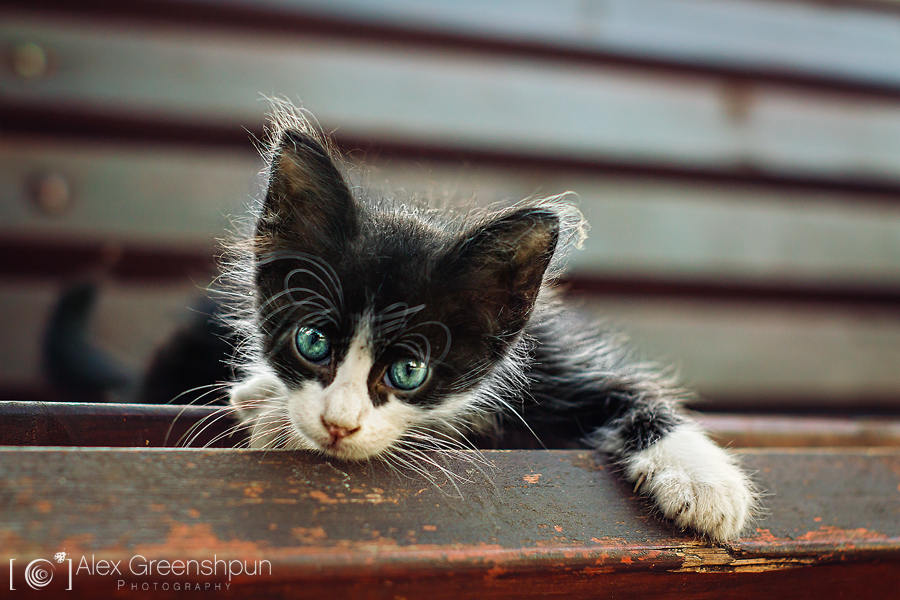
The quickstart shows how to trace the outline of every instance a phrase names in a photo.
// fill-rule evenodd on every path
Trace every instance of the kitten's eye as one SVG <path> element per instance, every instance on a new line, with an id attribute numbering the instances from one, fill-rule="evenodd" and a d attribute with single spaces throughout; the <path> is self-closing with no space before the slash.
<path id="1" fill-rule="evenodd" d="M 317 329 L 309 327 L 299 327 L 296 334 L 295 343 L 297 350 L 302 357 L 313 363 L 322 363 L 327 361 L 331 354 L 331 345 L 326 335 Z"/>
<path id="2" fill-rule="evenodd" d="M 429 372 L 428 366 L 423 362 L 412 359 L 405 359 L 393 363 L 387 370 L 385 374 L 385 383 L 390 386 L 399 390 L 406 391 L 414 390 L 424 384 L 428 376 Z"/>

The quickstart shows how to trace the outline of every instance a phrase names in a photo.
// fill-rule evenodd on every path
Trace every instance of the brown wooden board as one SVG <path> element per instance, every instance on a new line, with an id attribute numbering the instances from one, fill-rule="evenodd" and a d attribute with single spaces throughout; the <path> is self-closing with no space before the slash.
<path id="1" fill-rule="evenodd" d="M 394 472 L 379 463 L 348 464 L 288 451 L 5 448 L 0 449 L 0 542 L 1 588 L 15 587 L 14 597 L 50 597 L 53 589 L 67 597 L 184 597 L 185 589 L 215 592 L 227 597 L 479 598 L 518 598 L 538 596 L 638 598 L 642 597 L 753 598 L 892 598 L 900 588 L 900 452 L 895 450 L 819 451 L 744 451 L 740 456 L 764 491 L 765 514 L 743 539 L 725 546 L 711 546 L 648 515 L 648 506 L 588 451 L 487 451 L 483 462 L 452 461 L 446 466 L 464 478 L 451 482 L 435 469 L 432 483 L 414 474 Z M 196 570 L 218 568 L 218 574 L 145 574 L 150 560 L 197 561 Z M 32 580 L 42 567 L 48 586 L 34 592 L 25 577 L 30 564 Z M 97 574 L 118 561 L 119 574 Z M 228 575 L 228 568 L 257 574 Z M 62 564 L 54 556 L 65 551 Z"/>
<path id="2" fill-rule="evenodd" d="M 235 421 L 224 407 L 198 406 L 0 401 L 0 418 L 4 425 L 0 430 L 0 446 L 60 446 L 149 448 L 154 447 L 235 447 L 243 444 L 242 431 L 234 431 Z M 849 418 L 845 417 L 724 414 L 698 414 L 693 415 L 720 445 L 735 448 L 758 447 L 900 447 L 900 420 L 891 416 Z"/>
<path id="3" fill-rule="evenodd" d="M 216 447 L 233 447 L 241 442 L 241 435 L 225 435 L 236 423 L 227 412 L 222 412 L 220 407 L 96 403 L 40 402 L 0 401 L 0 417 L 4 426 L 0 430 L 0 446 L 45 446 L 132 447 L 136 448 L 189 446 L 197 448 L 209 445 Z"/>

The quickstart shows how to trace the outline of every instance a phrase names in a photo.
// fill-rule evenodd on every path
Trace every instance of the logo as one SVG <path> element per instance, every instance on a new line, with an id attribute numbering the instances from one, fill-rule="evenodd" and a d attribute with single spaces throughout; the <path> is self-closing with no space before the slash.
<path id="1" fill-rule="evenodd" d="M 252 561 L 221 558 L 215 555 L 210 558 L 157 559 L 136 555 L 126 562 L 124 558 L 106 559 L 91 554 L 78 557 L 57 551 L 52 560 L 37 557 L 26 564 L 23 571 L 17 558 L 9 559 L 9 591 L 26 590 L 43 590 L 50 597 L 55 597 L 58 591 L 73 591 L 73 581 L 78 577 L 107 578 L 109 588 L 148 591 L 229 591 L 234 577 L 248 578 L 262 576 L 271 576 L 272 566 L 268 560 L 256 560 Z"/>
<path id="2" fill-rule="evenodd" d="M 56 568 L 52 562 L 45 559 L 39 558 L 33 560 L 26 565 L 24 572 L 24 578 L 27 585 L 34 590 L 40 590 L 46 587 L 52 582 L 56 572 Z M 68 584 L 65 590 L 72 591 L 72 559 L 66 559 L 66 552 L 59 552 L 54 557 L 58 564 L 68 562 L 68 566 L 66 575 Z M 14 566 L 16 559 L 10 559 L 9 563 L 10 567 L 10 588 L 11 592 L 16 590 L 14 578 Z"/>
<path id="3" fill-rule="evenodd" d="M 44 559 L 36 559 L 29 563 L 25 570 L 25 579 L 27 584 L 35 590 L 43 588 L 49 584 L 53 577 L 55 569 L 52 563 Z"/>

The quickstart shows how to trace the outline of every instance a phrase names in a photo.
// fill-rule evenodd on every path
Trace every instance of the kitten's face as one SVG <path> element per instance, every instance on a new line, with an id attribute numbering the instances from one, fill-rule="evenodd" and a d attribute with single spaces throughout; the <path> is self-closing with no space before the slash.
<path id="1" fill-rule="evenodd" d="M 465 385 L 458 390 L 448 389 L 448 382 L 459 381 L 429 348 L 424 327 L 413 325 L 405 331 L 385 335 L 383 315 L 365 314 L 356 319 L 349 337 L 328 326 L 316 327 L 298 324 L 291 333 L 291 348 L 278 356 L 273 365 L 287 388 L 283 405 L 289 424 L 289 446 L 320 451 L 344 459 L 360 459 L 379 454 L 397 445 L 404 436 L 413 444 L 416 430 L 424 438 L 429 430 L 440 429 L 443 422 L 451 422 L 465 400 Z M 394 313 L 402 313 L 405 309 L 399 308 Z"/>
<path id="2" fill-rule="evenodd" d="M 274 156 L 265 205 L 258 221 L 255 243 L 258 320 L 265 359 L 284 387 L 253 405 L 253 397 L 238 407 L 262 417 L 257 423 L 260 445 L 310 449 L 347 459 L 364 459 L 404 445 L 413 449 L 434 445 L 471 409 L 473 393 L 518 337 L 529 316 L 557 240 L 557 216 L 545 209 L 521 209 L 471 227 L 458 226 L 442 229 L 416 215 L 366 206 L 354 199 L 324 148 L 315 140 L 299 132 L 287 132 Z"/>

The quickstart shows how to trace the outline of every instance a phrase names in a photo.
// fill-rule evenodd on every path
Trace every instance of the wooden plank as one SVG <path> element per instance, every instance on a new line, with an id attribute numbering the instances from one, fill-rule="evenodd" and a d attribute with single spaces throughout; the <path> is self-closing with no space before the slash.
<path id="1" fill-rule="evenodd" d="M 434 161 L 419 161 L 373 158 L 365 162 L 371 173 L 356 178 L 388 193 L 462 202 L 475 198 L 484 205 L 542 194 L 556 194 L 569 190 L 592 226 L 584 251 L 574 252 L 569 265 L 576 278 L 691 283 L 831 292 L 900 294 L 900 208 L 894 196 L 866 196 L 853 193 L 787 190 L 763 186 L 736 186 L 691 181 L 580 173 L 549 168 L 528 170 Z M 199 255 L 213 253 L 213 241 L 246 216 L 247 205 L 259 195 L 261 159 L 252 153 L 201 147 L 188 148 L 48 141 L 37 138 L 0 137 L 0 207 L 5 217 L 0 232 L 11 241 L 24 238 L 30 243 L 53 239 L 163 249 L 169 246 Z M 72 203 L 52 215 L 36 209 L 28 182 L 57 174 L 66 180 Z M 57 276 L 66 261 L 49 261 L 34 248 L 22 247 L 21 252 L 37 258 L 29 262 L 6 251 L 6 274 Z M 174 267 L 176 256 L 160 256 L 159 267 Z M 185 259 L 196 271 L 202 261 Z M 74 245 L 64 253 L 77 257 Z"/>
<path id="2" fill-rule="evenodd" d="M 4 449 L 0 449 L 4 518 L 0 528 L 0 562 L 18 596 L 37 597 L 68 586 L 67 559 L 73 566 L 70 597 L 174 595 L 174 584 L 226 592 L 235 597 L 288 596 L 298 592 L 373 598 L 404 596 L 518 598 L 557 593 L 569 598 L 596 597 L 598 592 L 619 598 L 722 597 L 722 589 L 737 590 L 744 596 L 775 598 L 890 597 L 900 585 L 900 499 L 897 494 L 900 454 L 895 450 L 823 452 L 743 451 L 741 459 L 768 493 L 766 515 L 745 537 L 723 546 L 711 546 L 647 516 L 647 507 L 588 452 L 564 451 L 485 452 L 486 467 L 464 462 L 448 466 L 467 475 L 455 484 L 392 472 L 381 464 L 332 463 L 302 453 L 223 450 Z M 149 561 L 189 561 L 220 563 L 218 572 L 172 575 L 166 568 L 147 573 Z M 24 571 L 34 559 L 55 570 L 47 587 L 39 592 L 29 590 Z M 62 563 L 52 563 L 57 552 L 65 552 Z M 108 561 L 108 568 L 95 571 L 100 560 Z"/>
<path id="3" fill-rule="evenodd" d="M 161 447 L 240 447 L 244 442 L 243 433 L 234 430 L 236 422 L 225 407 L 96 403 L 28 402 L 1 401 L 0 416 L 5 425 L 0 431 L 0 446 Z M 865 418 L 844 418 L 813 416 L 754 415 L 696 413 L 695 417 L 715 441 L 728 448 L 822 447 L 900 447 L 900 421 L 895 417 Z"/>
<path id="4" fill-rule="evenodd" d="M 65 402 L 30 402 L 0 401 L 0 414 L 4 423 L 0 436 L 0 446 L 57 446 L 150 448 L 155 447 L 180 447 L 193 448 L 216 447 L 239 447 L 244 439 L 237 431 L 234 436 L 228 434 L 236 424 L 229 412 L 221 407 Z"/>
<path id="5" fill-rule="evenodd" d="M 699 0 L 672 2 L 653 0 L 610 0 L 594 6 L 572 1 L 554 3 L 506 1 L 491 2 L 389 1 L 268 0 L 254 5 L 284 14 L 307 14 L 342 21 L 491 38 L 685 64 L 769 72 L 784 72 L 900 87 L 900 17 L 895 13 L 857 5 L 835 7 L 799 2 L 763 2 L 756 0 Z M 246 6 L 246 0 L 178 0 L 178 4 L 214 6 Z M 759 43 L 775 39 L 778 43 Z"/>
<path id="6" fill-rule="evenodd" d="M 629 335 L 642 355 L 675 365 L 684 381 L 699 391 L 705 401 L 698 405 L 729 410 L 788 410 L 802 408 L 822 410 L 869 410 L 894 406 L 900 390 L 900 319 L 895 309 L 827 310 L 812 305 L 772 306 L 726 302 L 720 303 L 692 300 L 659 302 L 645 299 L 594 299 L 589 304 L 600 318 L 604 318 Z"/>
<path id="7" fill-rule="evenodd" d="M 698 418 L 702 425 L 719 444 L 731 448 L 778 447 L 851 447 L 900 446 L 900 420 L 888 417 L 874 418 L 837 418 L 833 417 L 726 414 L 699 414 Z"/>
<path id="8" fill-rule="evenodd" d="M 827 181 L 874 181 L 896 186 L 900 181 L 900 106 L 893 100 L 839 93 L 815 94 L 772 84 L 731 85 L 716 77 L 646 75 L 640 72 L 510 57 L 491 57 L 437 49 L 429 51 L 309 37 L 268 36 L 236 31 L 227 35 L 167 26 L 162 41 L 158 27 L 118 26 L 113 29 L 94 22 L 62 22 L 9 15 L 4 22 L 0 35 L 8 44 L 31 42 L 46 45 L 55 65 L 44 78 L 21 80 L 7 75 L 4 84 L 9 104 L 49 109 L 54 105 L 158 121 L 242 125 L 258 129 L 265 109 L 260 92 L 301 98 L 326 126 L 352 138 L 532 156 L 583 159 L 732 173 L 751 170 L 776 176 L 801 176 Z M 166 65 L 181 65 L 177 73 Z"/>
<path id="9" fill-rule="evenodd" d="M 422 45 L 462 47 L 482 51 L 625 63 L 641 65 L 654 64 L 791 80 L 818 85 L 836 85 L 887 90 L 900 88 L 900 65 L 897 61 L 900 19 L 889 4 L 851 0 L 828 6 L 794 1 L 768 2 L 749 0 L 670 2 L 654 0 L 614 0 L 588 5 L 570 0 L 549 5 L 535 1 L 456 2 L 392 0 L 340 0 L 333 2 L 318 0 L 136 0 L 124 6 L 98 2 L 45 2 L 33 0 L 19 3 L 26 8 L 48 8 L 176 21 L 298 31 L 326 31 L 331 34 Z"/>
<path id="10" fill-rule="evenodd" d="M 217 241 L 260 192 L 258 176 L 263 162 L 251 147 L 248 133 L 246 151 L 227 151 L 201 145 L 188 148 L 177 146 L 158 147 L 124 143 L 117 144 L 77 143 L 41 138 L 0 137 L 0 209 L 3 215 L 3 229 L 7 234 L 81 240 L 126 241 L 133 245 L 179 246 L 192 250 L 212 253 Z M 57 207 L 42 204 L 36 187 L 52 178 L 61 179 L 66 189 Z"/>

